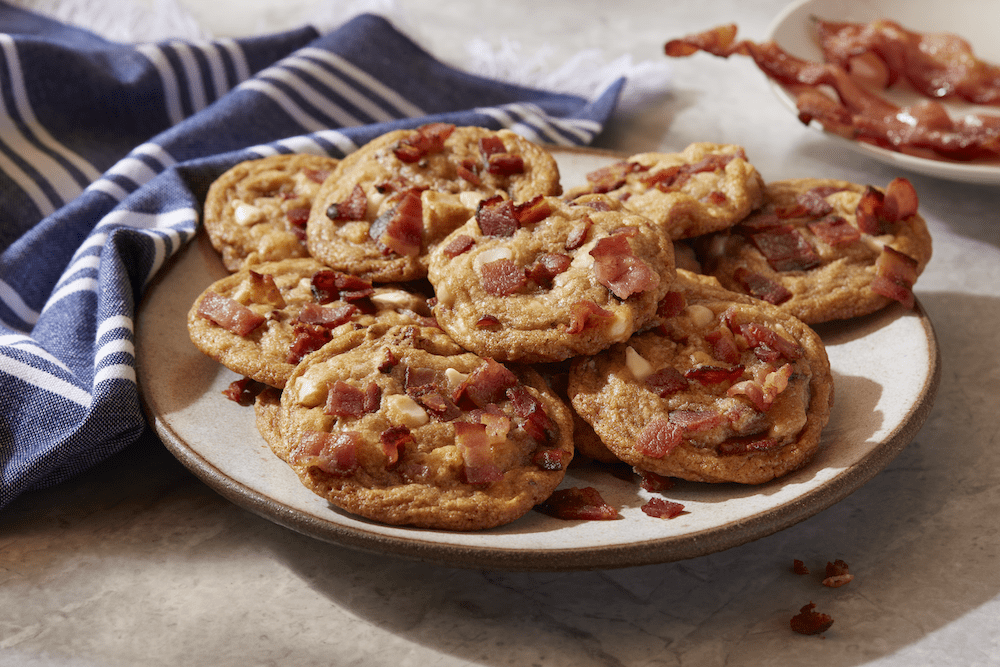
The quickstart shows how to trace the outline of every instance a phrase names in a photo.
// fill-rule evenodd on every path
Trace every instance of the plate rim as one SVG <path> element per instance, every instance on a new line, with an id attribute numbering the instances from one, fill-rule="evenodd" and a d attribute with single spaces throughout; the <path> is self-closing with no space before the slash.
<path id="1" fill-rule="evenodd" d="M 885 164 L 898 167 L 927 176 L 966 183 L 990 185 L 1000 185 L 1000 157 L 996 166 L 985 164 L 930 159 L 914 156 L 846 138 L 827 131 L 815 120 L 808 124 L 810 128 L 833 140 L 840 145 L 864 156 L 876 159 Z M 796 0 L 784 8 L 772 21 L 766 30 L 766 39 L 781 44 L 775 37 L 780 30 L 789 26 L 791 19 L 805 7 L 827 2 L 830 0 Z M 798 113 L 795 101 L 783 85 L 767 77 L 767 82 L 771 90 L 781 103 L 797 117 Z M 840 4 L 856 2 L 864 2 L 864 0 L 844 0 Z"/>
<path id="2" fill-rule="evenodd" d="M 197 252 L 196 244 L 205 233 L 201 229 L 167 261 L 148 286 L 138 310 L 136 329 L 136 372 L 141 407 L 154 431 L 172 455 L 201 481 L 234 504 L 276 524 L 319 540 L 374 554 L 388 554 L 445 566 L 513 571 L 566 571 L 612 569 L 679 561 L 729 549 L 781 531 L 824 510 L 849 496 L 880 472 L 908 445 L 926 420 L 932 408 L 941 377 L 941 355 L 934 327 L 918 299 L 913 312 L 920 323 L 927 345 L 929 371 L 915 401 L 891 433 L 884 436 L 872 450 L 817 487 L 778 506 L 699 531 L 633 543 L 535 550 L 516 547 L 466 545 L 423 540 L 420 529 L 412 529 L 412 536 L 387 535 L 362 526 L 347 526 L 305 513 L 230 477 L 189 445 L 157 411 L 154 398 L 147 394 L 145 356 L 142 352 L 145 307 L 185 252 Z M 551 151 L 613 159 L 623 157 L 620 152 L 582 147 L 546 147 Z"/>

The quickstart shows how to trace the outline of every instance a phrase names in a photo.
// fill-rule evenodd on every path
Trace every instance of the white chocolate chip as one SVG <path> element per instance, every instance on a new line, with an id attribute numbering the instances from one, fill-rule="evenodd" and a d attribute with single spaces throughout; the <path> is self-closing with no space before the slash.
<path id="1" fill-rule="evenodd" d="M 691 321 L 696 328 L 703 328 L 709 326 L 715 319 L 715 313 L 708 307 L 697 304 L 693 304 L 686 307 L 685 314 Z"/>
<path id="2" fill-rule="evenodd" d="M 240 225 L 245 226 L 250 226 L 260 221 L 264 216 L 264 211 L 256 206 L 242 202 L 234 203 L 234 209 L 233 213 L 235 222 Z"/>
<path id="3" fill-rule="evenodd" d="M 630 346 L 628 346 L 625 351 L 626 365 L 629 370 L 637 380 L 643 381 L 654 373 L 654 369 L 650 363 Z"/>
<path id="4" fill-rule="evenodd" d="M 476 210 L 479 204 L 484 198 L 483 194 L 475 191 L 462 191 L 459 195 L 459 200 L 463 206 L 472 210 Z"/>
<path id="5" fill-rule="evenodd" d="M 413 295 L 401 290 L 389 290 L 375 293 L 370 296 L 370 299 L 379 310 L 396 310 L 408 308 L 412 309 L 415 304 L 416 299 Z"/>
<path id="6" fill-rule="evenodd" d="M 453 389 L 459 386 L 468 378 L 468 374 L 463 373 L 452 368 L 448 368 L 445 372 L 445 376 L 451 388 Z"/>
<path id="7" fill-rule="evenodd" d="M 487 249 L 480 253 L 474 258 L 473 263 L 474 270 L 478 273 L 484 264 L 503 259 L 513 259 L 513 252 L 508 246 L 499 246 L 498 247 Z"/>
<path id="8" fill-rule="evenodd" d="M 632 332 L 632 319 L 628 313 L 621 310 L 614 312 L 614 318 L 608 329 L 608 333 L 614 338 L 622 338 L 630 336 Z"/>
<path id="9" fill-rule="evenodd" d="M 297 384 L 298 396 L 298 403 L 306 407 L 316 407 L 326 402 L 327 394 L 327 383 L 320 378 L 312 377 L 305 373 Z"/>
<path id="10" fill-rule="evenodd" d="M 428 423 L 430 419 L 427 413 L 416 401 L 404 394 L 392 394 L 385 398 L 387 414 L 391 422 L 399 423 L 411 429 Z"/>

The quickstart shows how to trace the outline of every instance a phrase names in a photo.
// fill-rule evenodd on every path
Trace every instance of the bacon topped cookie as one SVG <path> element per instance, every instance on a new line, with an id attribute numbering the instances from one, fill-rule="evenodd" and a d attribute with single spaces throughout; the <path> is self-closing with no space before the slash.
<path id="1" fill-rule="evenodd" d="M 373 286 L 370 281 L 334 271 L 309 257 L 250 265 L 212 284 L 198 298 L 188 313 L 188 329 L 191 340 L 201 351 L 235 372 L 273 387 L 282 388 L 300 359 L 343 333 L 375 324 L 426 324 L 432 320 L 426 297 L 411 285 L 393 285 Z"/>
<path id="2" fill-rule="evenodd" d="M 220 254 L 224 265 L 231 272 L 239 270 L 245 261 L 271 261 L 308 256 L 305 230 L 313 200 L 326 178 L 332 173 L 339 161 L 332 157 L 303 154 L 283 154 L 239 163 L 222 174 L 209 188 L 204 207 L 204 227 L 213 246 Z"/>
<path id="3" fill-rule="evenodd" d="M 828 420 L 834 396 L 829 362 L 821 340 L 806 324 L 766 303 L 725 290 L 713 279 L 679 270 L 675 288 L 662 301 L 659 326 L 593 356 L 574 359 L 567 388 L 573 407 L 617 457 L 640 470 L 694 481 L 760 484 L 806 465 L 820 446 L 820 432 Z"/>
<path id="4" fill-rule="evenodd" d="M 740 146 L 701 142 L 692 144 L 680 153 L 642 153 L 587 174 L 588 184 L 569 190 L 566 195 L 567 200 L 587 193 L 603 193 L 622 201 L 627 209 L 643 215 L 658 223 L 670 238 L 678 240 L 728 228 L 746 216 L 762 202 L 763 180 Z"/>
<path id="5" fill-rule="evenodd" d="M 317 196 L 307 224 L 309 253 L 332 268 L 364 276 L 378 282 L 410 280 L 426 276 L 426 255 L 449 233 L 469 219 L 482 199 L 499 195 L 520 203 L 540 195 L 560 195 L 559 171 L 554 158 L 542 148 L 508 130 L 494 131 L 477 127 L 460 127 L 436 122 L 414 130 L 398 130 L 379 137 L 347 156 Z"/>
<path id="6" fill-rule="evenodd" d="M 594 353 L 615 342 L 624 341 L 654 315 L 658 301 L 669 288 L 674 276 L 673 245 L 647 218 L 623 210 L 619 202 L 602 195 L 588 195 L 567 203 L 557 198 L 539 198 L 520 205 L 500 198 L 484 201 L 475 218 L 449 236 L 432 255 L 428 277 L 436 292 L 434 312 L 440 326 L 468 350 L 503 361 L 542 362 L 560 361 L 576 355 Z"/>
<path id="7" fill-rule="evenodd" d="M 911 308 L 914 302 L 912 287 L 932 255 L 932 240 L 924 220 L 918 213 L 918 196 L 908 180 L 897 177 L 885 190 L 832 179 L 792 179 L 767 184 L 765 205 L 729 231 L 698 240 L 697 245 L 704 272 L 715 276 L 726 288 L 768 301 L 810 324 L 865 315 L 897 301 Z"/>
<path id="8" fill-rule="evenodd" d="M 265 405 L 258 412 L 264 434 L 275 453 L 295 470 L 306 487 L 336 506 L 356 515 L 390 524 L 452 530 L 484 529 L 511 522 L 548 497 L 561 481 L 573 453 L 571 413 L 533 369 L 511 369 L 460 349 L 437 328 L 392 327 L 376 338 L 356 334 L 342 338 L 303 360 L 286 385 L 277 412 Z"/>

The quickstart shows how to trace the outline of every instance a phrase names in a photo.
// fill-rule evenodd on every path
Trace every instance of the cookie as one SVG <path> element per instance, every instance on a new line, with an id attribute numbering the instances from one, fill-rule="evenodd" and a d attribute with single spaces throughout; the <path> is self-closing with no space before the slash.
<path id="1" fill-rule="evenodd" d="M 588 184 L 569 190 L 566 195 L 567 200 L 589 193 L 604 193 L 623 202 L 626 208 L 648 217 L 662 226 L 664 233 L 674 240 L 692 237 L 727 228 L 745 217 L 762 202 L 764 182 L 756 168 L 748 161 L 743 147 L 703 142 L 691 144 L 681 153 L 648 152 L 634 155 L 622 161 L 587 174 Z"/>
<path id="2" fill-rule="evenodd" d="M 704 272 L 716 277 L 728 289 L 762 298 L 810 324 L 865 315 L 898 301 L 911 308 L 913 304 L 912 286 L 932 255 L 932 240 L 925 221 L 917 212 L 917 195 L 909 181 L 896 178 L 885 191 L 840 180 L 820 179 L 792 179 L 767 184 L 765 205 L 727 233 L 715 234 L 696 242 Z"/>
<path id="3" fill-rule="evenodd" d="M 392 131 L 372 141 L 345 158 L 317 196 L 310 214 L 307 233 L 309 252 L 330 267 L 381 282 L 410 280 L 426 276 L 426 256 L 448 233 L 468 221 L 480 200 L 497 195 L 517 201 L 526 201 L 540 195 L 560 194 L 561 188 L 556 161 L 547 151 L 510 131 L 434 123 L 415 130 Z"/>
<path id="4" fill-rule="evenodd" d="M 451 530 L 478 530 L 510 523 L 549 496 L 562 480 L 573 452 L 571 413 L 533 369 L 512 368 L 461 350 L 437 328 L 392 327 L 376 339 L 356 334 L 339 339 L 303 360 L 283 390 L 275 429 L 264 429 L 281 437 L 274 453 L 293 468 L 307 488 L 345 511 L 382 523 Z"/>
<path id="5" fill-rule="evenodd" d="M 589 423 L 611 452 L 637 469 L 693 481 L 761 484 L 805 465 L 820 447 L 820 432 L 828 421 L 833 400 L 833 383 L 829 362 L 821 340 L 807 325 L 770 304 L 725 290 L 712 279 L 679 270 L 675 289 L 664 299 L 659 325 L 596 355 L 573 360 L 567 391 L 576 413 Z"/>
<path id="6" fill-rule="evenodd" d="M 421 294 L 414 285 L 386 285 L 373 287 L 369 281 L 333 271 L 310 257 L 251 265 L 215 282 L 200 295 L 188 313 L 188 334 L 197 348 L 233 371 L 273 387 L 281 388 L 301 358 L 347 331 L 370 326 L 377 322 L 390 324 L 427 323 L 432 320 L 425 293 Z"/>
<path id="7" fill-rule="evenodd" d="M 674 274 L 673 245 L 647 218 L 623 210 L 619 203 L 602 195 L 588 195 L 568 204 L 558 198 L 543 198 L 521 205 L 499 198 L 484 201 L 474 218 L 447 238 L 430 257 L 428 278 L 435 290 L 434 312 L 440 326 L 468 350 L 503 361 L 549 362 L 598 351 L 615 342 L 625 341 L 654 314 L 659 300 L 669 289 Z"/>
<path id="8" fill-rule="evenodd" d="M 222 174 L 209 188 L 204 207 L 204 226 L 213 246 L 220 254 L 224 265 L 230 272 L 237 271 L 249 257 L 253 261 L 270 261 L 309 256 L 305 241 L 305 229 L 313 200 L 323 182 L 339 163 L 336 158 L 304 154 L 283 154 L 239 163 Z"/>

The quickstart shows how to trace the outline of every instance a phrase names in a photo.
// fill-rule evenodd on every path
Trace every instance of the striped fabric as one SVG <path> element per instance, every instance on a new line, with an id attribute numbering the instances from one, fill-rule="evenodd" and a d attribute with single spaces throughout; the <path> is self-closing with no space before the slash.
<path id="1" fill-rule="evenodd" d="M 154 437 L 142 413 L 136 383 L 133 331 L 136 307 L 148 283 L 168 258 L 195 235 L 204 194 L 215 177 L 239 161 L 280 153 L 299 152 L 342 156 L 385 131 L 437 120 L 493 128 L 508 127 L 540 143 L 587 145 L 600 130 L 617 101 L 622 80 L 591 100 L 515 86 L 475 77 L 441 64 L 379 17 L 363 14 L 324 36 L 309 28 L 265 37 L 193 43 L 176 41 L 137 45 L 115 43 L 0 2 L 0 391 L 0 508 L 28 489 L 42 488 L 66 479 L 142 438 Z"/>

